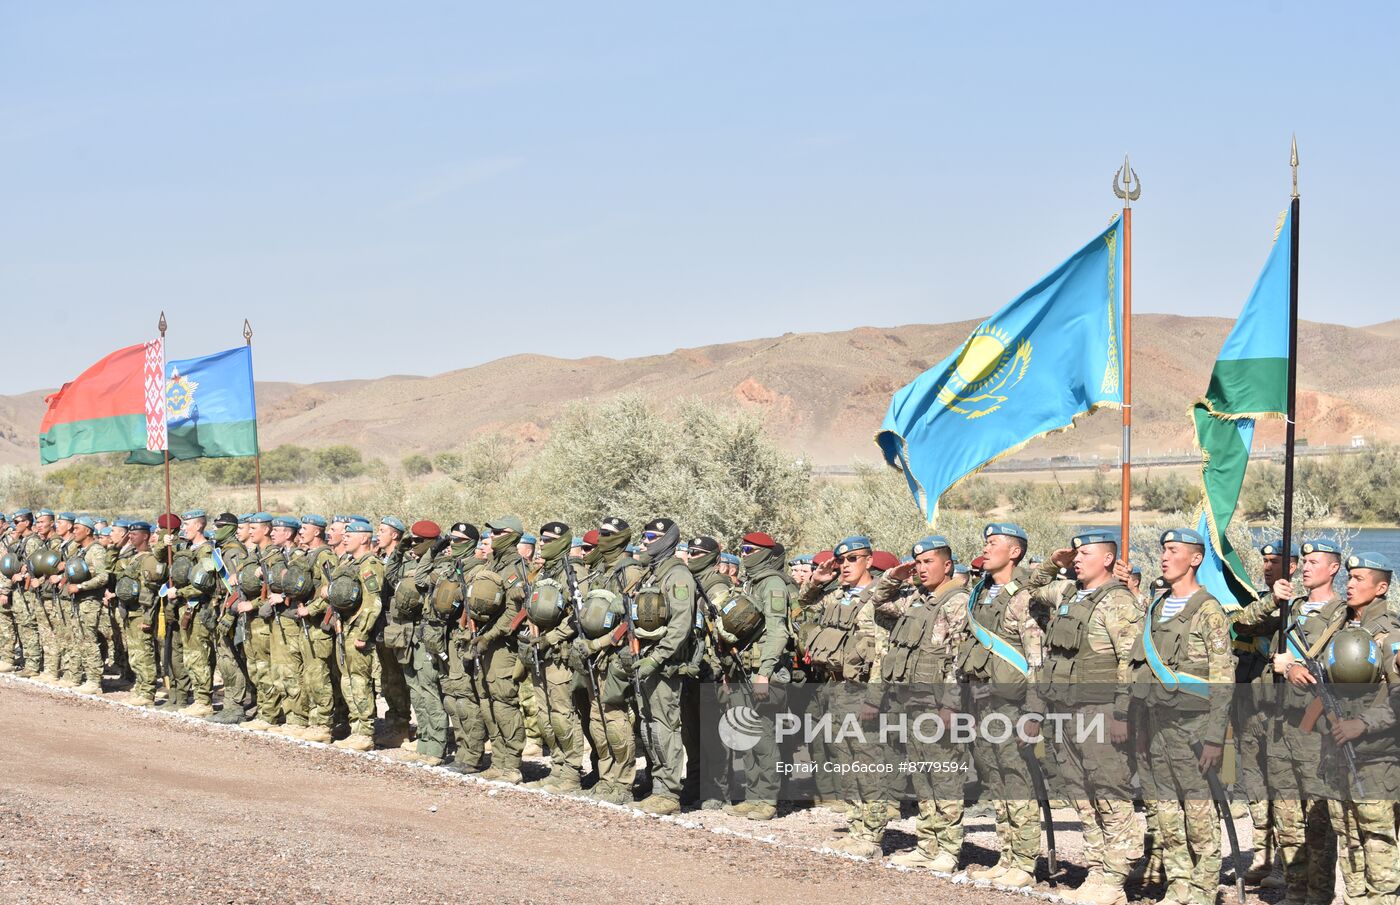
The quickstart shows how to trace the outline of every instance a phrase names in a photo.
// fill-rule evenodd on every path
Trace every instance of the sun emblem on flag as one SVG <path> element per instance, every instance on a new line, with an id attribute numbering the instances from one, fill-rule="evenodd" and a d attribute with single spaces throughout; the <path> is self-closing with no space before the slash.
<path id="1" fill-rule="evenodd" d="M 174 371 L 166 386 L 166 401 L 169 419 L 178 419 L 187 417 L 193 406 L 198 383 Z"/>
<path id="2" fill-rule="evenodd" d="M 952 372 L 938 394 L 938 403 L 970 420 L 995 412 L 1009 398 L 1008 394 L 1024 377 L 1031 359 L 1032 347 L 1027 340 L 1013 340 L 1010 334 L 998 327 L 983 325 L 973 333 L 957 356 Z"/>

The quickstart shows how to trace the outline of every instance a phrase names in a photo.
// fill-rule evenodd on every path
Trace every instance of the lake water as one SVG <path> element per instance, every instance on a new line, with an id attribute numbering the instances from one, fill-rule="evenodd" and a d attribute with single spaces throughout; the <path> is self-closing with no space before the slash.
<path id="1" fill-rule="evenodd" d="M 1394 563 L 1400 563 L 1400 529 L 1360 529 L 1359 534 L 1351 540 L 1352 551 L 1357 553 L 1366 552 L 1381 553 Z M 1277 532 L 1266 532 L 1255 528 L 1256 537 L 1277 536 Z M 1329 531 L 1320 531 L 1316 536 L 1324 538 L 1329 536 Z M 1295 542 L 1301 544 L 1301 540 Z"/>

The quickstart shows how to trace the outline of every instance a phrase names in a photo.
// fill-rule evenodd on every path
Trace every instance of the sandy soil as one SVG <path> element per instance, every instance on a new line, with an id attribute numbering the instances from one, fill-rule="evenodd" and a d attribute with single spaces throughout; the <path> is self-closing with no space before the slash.
<path id="1" fill-rule="evenodd" d="M 388 753 L 364 755 L 121 705 L 122 694 L 95 700 L 6 675 L 0 684 L 0 902 L 608 902 L 925 902 L 933 900 L 1009 905 L 1026 897 L 820 850 L 841 837 L 845 821 L 827 810 L 800 810 L 763 825 L 715 812 L 689 812 L 677 818 L 653 818 L 630 809 L 554 796 L 398 762 Z M 1056 813 L 1061 860 L 1071 862 L 1055 886 L 1042 882 L 1037 894 L 1048 899 L 1083 875 L 1072 863 L 1080 843 L 1072 813 Z M 985 817 L 968 820 L 970 858 L 985 864 L 995 859 L 994 827 Z M 884 845 L 887 853 L 913 846 L 911 818 L 893 825 Z M 1135 890 L 1136 897 L 1151 899 L 1157 890 Z"/>

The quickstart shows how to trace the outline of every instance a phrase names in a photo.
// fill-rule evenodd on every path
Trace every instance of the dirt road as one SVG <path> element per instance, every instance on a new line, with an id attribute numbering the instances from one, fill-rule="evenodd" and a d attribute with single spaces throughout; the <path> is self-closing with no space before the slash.
<path id="1" fill-rule="evenodd" d="M 836 837 L 839 817 L 794 815 L 768 828 L 709 812 L 667 821 L 608 806 L 533 793 L 389 761 L 93 700 L 3 676 L 0 692 L 0 902 L 335 902 L 748 903 L 953 902 L 1012 905 L 1026 898 L 813 851 L 804 840 Z M 769 843 L 733 834 L 771 835 Z"/>

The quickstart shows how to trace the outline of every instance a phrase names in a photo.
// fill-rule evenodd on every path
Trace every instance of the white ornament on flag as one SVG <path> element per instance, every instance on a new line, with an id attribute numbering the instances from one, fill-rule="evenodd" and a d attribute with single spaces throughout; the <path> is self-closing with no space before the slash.
<path id="1" fill-rule="evenodd" d="M 152 451 L 164 451 L 168 446 L 167 420 L 165 392 L 166 374 L 164 352 L 164 337 L 144 344 L 145 356 L 143 373 L 144 379 L 144 395 L 147 435 L 146 449 Z"/>

